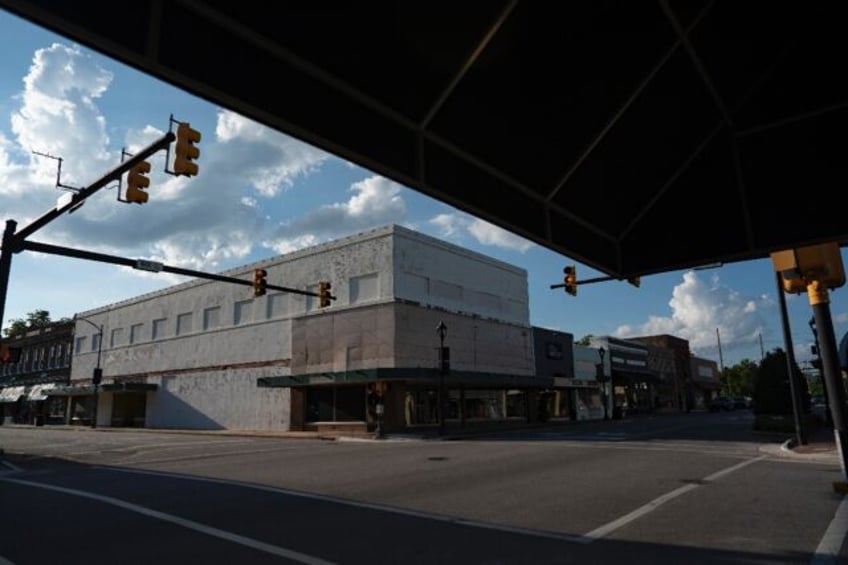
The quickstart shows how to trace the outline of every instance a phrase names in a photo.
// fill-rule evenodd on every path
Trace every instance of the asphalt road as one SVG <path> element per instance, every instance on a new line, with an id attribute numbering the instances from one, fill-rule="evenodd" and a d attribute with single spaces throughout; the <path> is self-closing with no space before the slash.
<path id="1" fill-rule="evenodd" d="M 715 414 L 693 414 L 560 426 L 444 441 L 402 437 L 373 441 L 340 441 L 102 429 L 61 429 L 0 426 L 0 445 L 5 451 L 0 468 L 0 564 L 83 563 L 394 563 L 835 563 L 845 543 L 848 507 L 831 486 L 843 478 L 837 458 L 790 458 L 779 449 L 784 437 L 752 432 L 749 411 Z"/>

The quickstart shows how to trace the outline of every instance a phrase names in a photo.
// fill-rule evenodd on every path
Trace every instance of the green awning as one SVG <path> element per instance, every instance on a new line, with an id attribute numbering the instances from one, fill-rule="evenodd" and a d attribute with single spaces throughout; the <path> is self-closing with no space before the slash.
<path id="1" fill-rule="evenodd" d="M 94 395 L 94 385 L 68 385 L 66 386 L 58 386 L 44 393 L 48 396 L 73 396 Z"/>
<path id="2" fill-rule="evenodd" d="M 437 368 L 384 368 L 350 371 L 315 373 L 299 375 L 262 377 L 257 380 L 258 387 L 306 387 L 326 385 L 351 384 L 388 380 L 413 384 L 437 383 L 441 376 Z M 553 387 L 554 381 L 552 377 L 475 372 L 471 371 L 450 371 L 445 377 L 445 384 L 451 388 L 462 387 L 478 389 L 529 388 L 544 389 Z"/>
<path id="3" fill-rule="evenodd" d="M 108 383 L 100 386 L 99 390 L 102 392 L 117 393 L 146 392 L 157 390 L 158 385 L 154 383 Z M 92 395 L 96 392 L 94 385 L 88 384 L 83 385 L 77 385 L 61 386 L 43 392 L 49 396 L 73 396 Z"/>
<path id="4" fill-rule="evenodd" d="M 154 383 L 123 382 L 121 383 L 110 383 L 101 385 L 100 389 L 104 392 L 118 393 L 125 392 L 142 392 L 157 391 L 158 385 Z"/>

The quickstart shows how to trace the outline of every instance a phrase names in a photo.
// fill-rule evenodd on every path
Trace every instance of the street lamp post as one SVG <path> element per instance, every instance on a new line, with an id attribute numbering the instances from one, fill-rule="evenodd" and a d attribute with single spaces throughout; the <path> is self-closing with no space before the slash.
<path id="1" fill-rule="evenodd" d="M 447 328 L 444 322 L 441 320 L 436 329 L 440 340 L 439 357 L 439 392 L 438 396 L 439 408 L 439 436 L 446 434 L 446 403 L 445 380 L 447 369 L 447 365 L 446 350 L 444 344 L 445 337 L 447 332 Z"/>
<path id="2" fill-rule="evenodd" d="M 92 382 L 94 386 L 94 399 L 92 415 L 91 428 L 96 428 L 97 424 L 97 420 L 99 396 L 99 387 L 102 380 L 102 370 L 100 366 L 101 358 L 103 334 L 103 324 L 98 325 L 84 317 L 75 316 L 74 320 L 80 320 L 89 324 L 98 330 L 98 347 L 96 365 L 92 375 Z"/>
<path id="3" fill-rule="evenodd" d="M 602 396 L 604 415 L 604 420 L 609 420 L 608 407 L 608 400 L 607 381 L 605 373 L 604 359 L 606 351 L 602 345 L 598 350 L 598 353 L 600 358 L 600 362 L 597 366 L 597 378 L 600 380 L 602 388 Z"/>

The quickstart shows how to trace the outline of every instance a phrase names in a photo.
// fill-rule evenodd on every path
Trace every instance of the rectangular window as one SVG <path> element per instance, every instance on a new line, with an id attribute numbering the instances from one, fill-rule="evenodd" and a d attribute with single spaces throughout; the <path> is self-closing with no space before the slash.
<path id="1" fill-rule="evenodd" d="M 351 278 L 349 282 L 349 303 L 354 304 L 376 300 L 379 296 L 379 280 L 376 272 L 372 274 L 364 275 Z"/>
<path id="2" fill-rule="evenodd" d="M 113 348 L 118 346 L 123 345 L 124 335 L 124 328 L 116 328 L 111 331 L 110 347 Z"/>
<path id="3" fill-rule="evenodd" d="M 250 322 L 252 321 L 252 300 L 236 302 L 234 308 L 234 325 L 238 325 Z"/>
<path id="4" fill-rule="evenodd" d="M 268 295 L 267 300 L 268 305 L 267 310 L 267 315 L 269 319 L 285 317 L 289 312 L 289 295 L 282 293 L 276 293 L 274 294 Z"/>
<path id="5" fill-rule="evenodd" d="M 97 351 L 100 347 L 101 345 L 102 335 L 98 333 L 99 334 L 93 334 L 92 336 L 91 347 L 91 351 Z"/>
<path id="6" fill-rule="evenodd" d="M 151 339 L 155 340 L 158 339 L 162 339 L 165 335 L 167 318 L 162 318 L 153 320 L 152 326 L 152 330 Z"/>
<path id="7" fill-rule="evenodd" d="M 132 344 L 140 342 L 142 340 L 142 336 L 143 324 L 139 323 L 140 324 L 135 324 L 131 325 L 130 330 L 129 342 Z"/>
<path id="8" fill-rule="evenodd" d="M 178 314 L 177 321 L 176 335 L 184 335 L 191 332 L 193 328 L 193 315 L 190 311 L 189 313 Z"/>
<path id="9" fill-rule="evenodd" d="M 319 302 L 317 297 L 309 295 L 304 295 L 306 299 L 306 311 L 310 312 L 318 309 Z M 317 284 L 308 286 L 306 290 L 310 292 L 318 293 L 319 288 Z M 332 295 L 332 288 L 331 293 Z"/>
<path id="10" fill-rule="evenodd" d="M 214 329 L 220 327 L 220 315 L 221 307 L 211 307 L 205 309 L 203 313 L 203 330 L 206 331 Z"/>
<path id="11" fill-rule="evenodd" d="M 460 302 L 462 299 L 462 287 L 458 285 L 437 280 L 433 280 L 431 283 L 431 291 L 434 298 L 441 298 L 456 302 Z"/>

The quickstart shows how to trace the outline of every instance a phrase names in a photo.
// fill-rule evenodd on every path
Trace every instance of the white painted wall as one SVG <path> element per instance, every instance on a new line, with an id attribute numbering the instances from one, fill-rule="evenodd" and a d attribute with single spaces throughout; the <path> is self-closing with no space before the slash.
<path id="1" fill-rule="evenodd" d="M 443 318 L 449 327 L 446 344 L 452 348 L 452 365 L 455 369 L 520 374 L 533 374 L 532 334 L 529 324 L 527 277 L 524 270 L 398 226 L 389 226 L 224 272 L 226 276 L 252 281 L 254 268 L 266 268 L 268 284 L 317 293 L 318 281 L 330 281 L 336 299 L 328 309 L 318 309 L 316 297 L 270 290 L 266 296 L 254 299 L 251 286 L 200 279 L 80 314 L 92 323 L 77 320 L 76 337 L 84 337 L 84 347 L 74 353 L 71 380 L 88 381 L 98 360 L 93 338 L 100 324 L 104 327 L 100 362 L 105 382 L 130 378 L 160 385 L 158 391 L 148 395 L 147 426 L 177 428 L 286 429 L 289 422 L 289 390 L 257 387 L 258 377 L 378 367 L 433 367 L 437 355 L 436 323 Z M 206 327 L 209 320 L 216 321 L 216 327 Z"/>
<path id="2" fill-rule="evenodd" d="M 529 325 L 529 296 L 527 284 L 527 274 L 525 270 L 454 245 L 400 227 L 396 233 L 394 253 L 395 296 L 399 299 L 454 312 L 523 325 Z"/>

